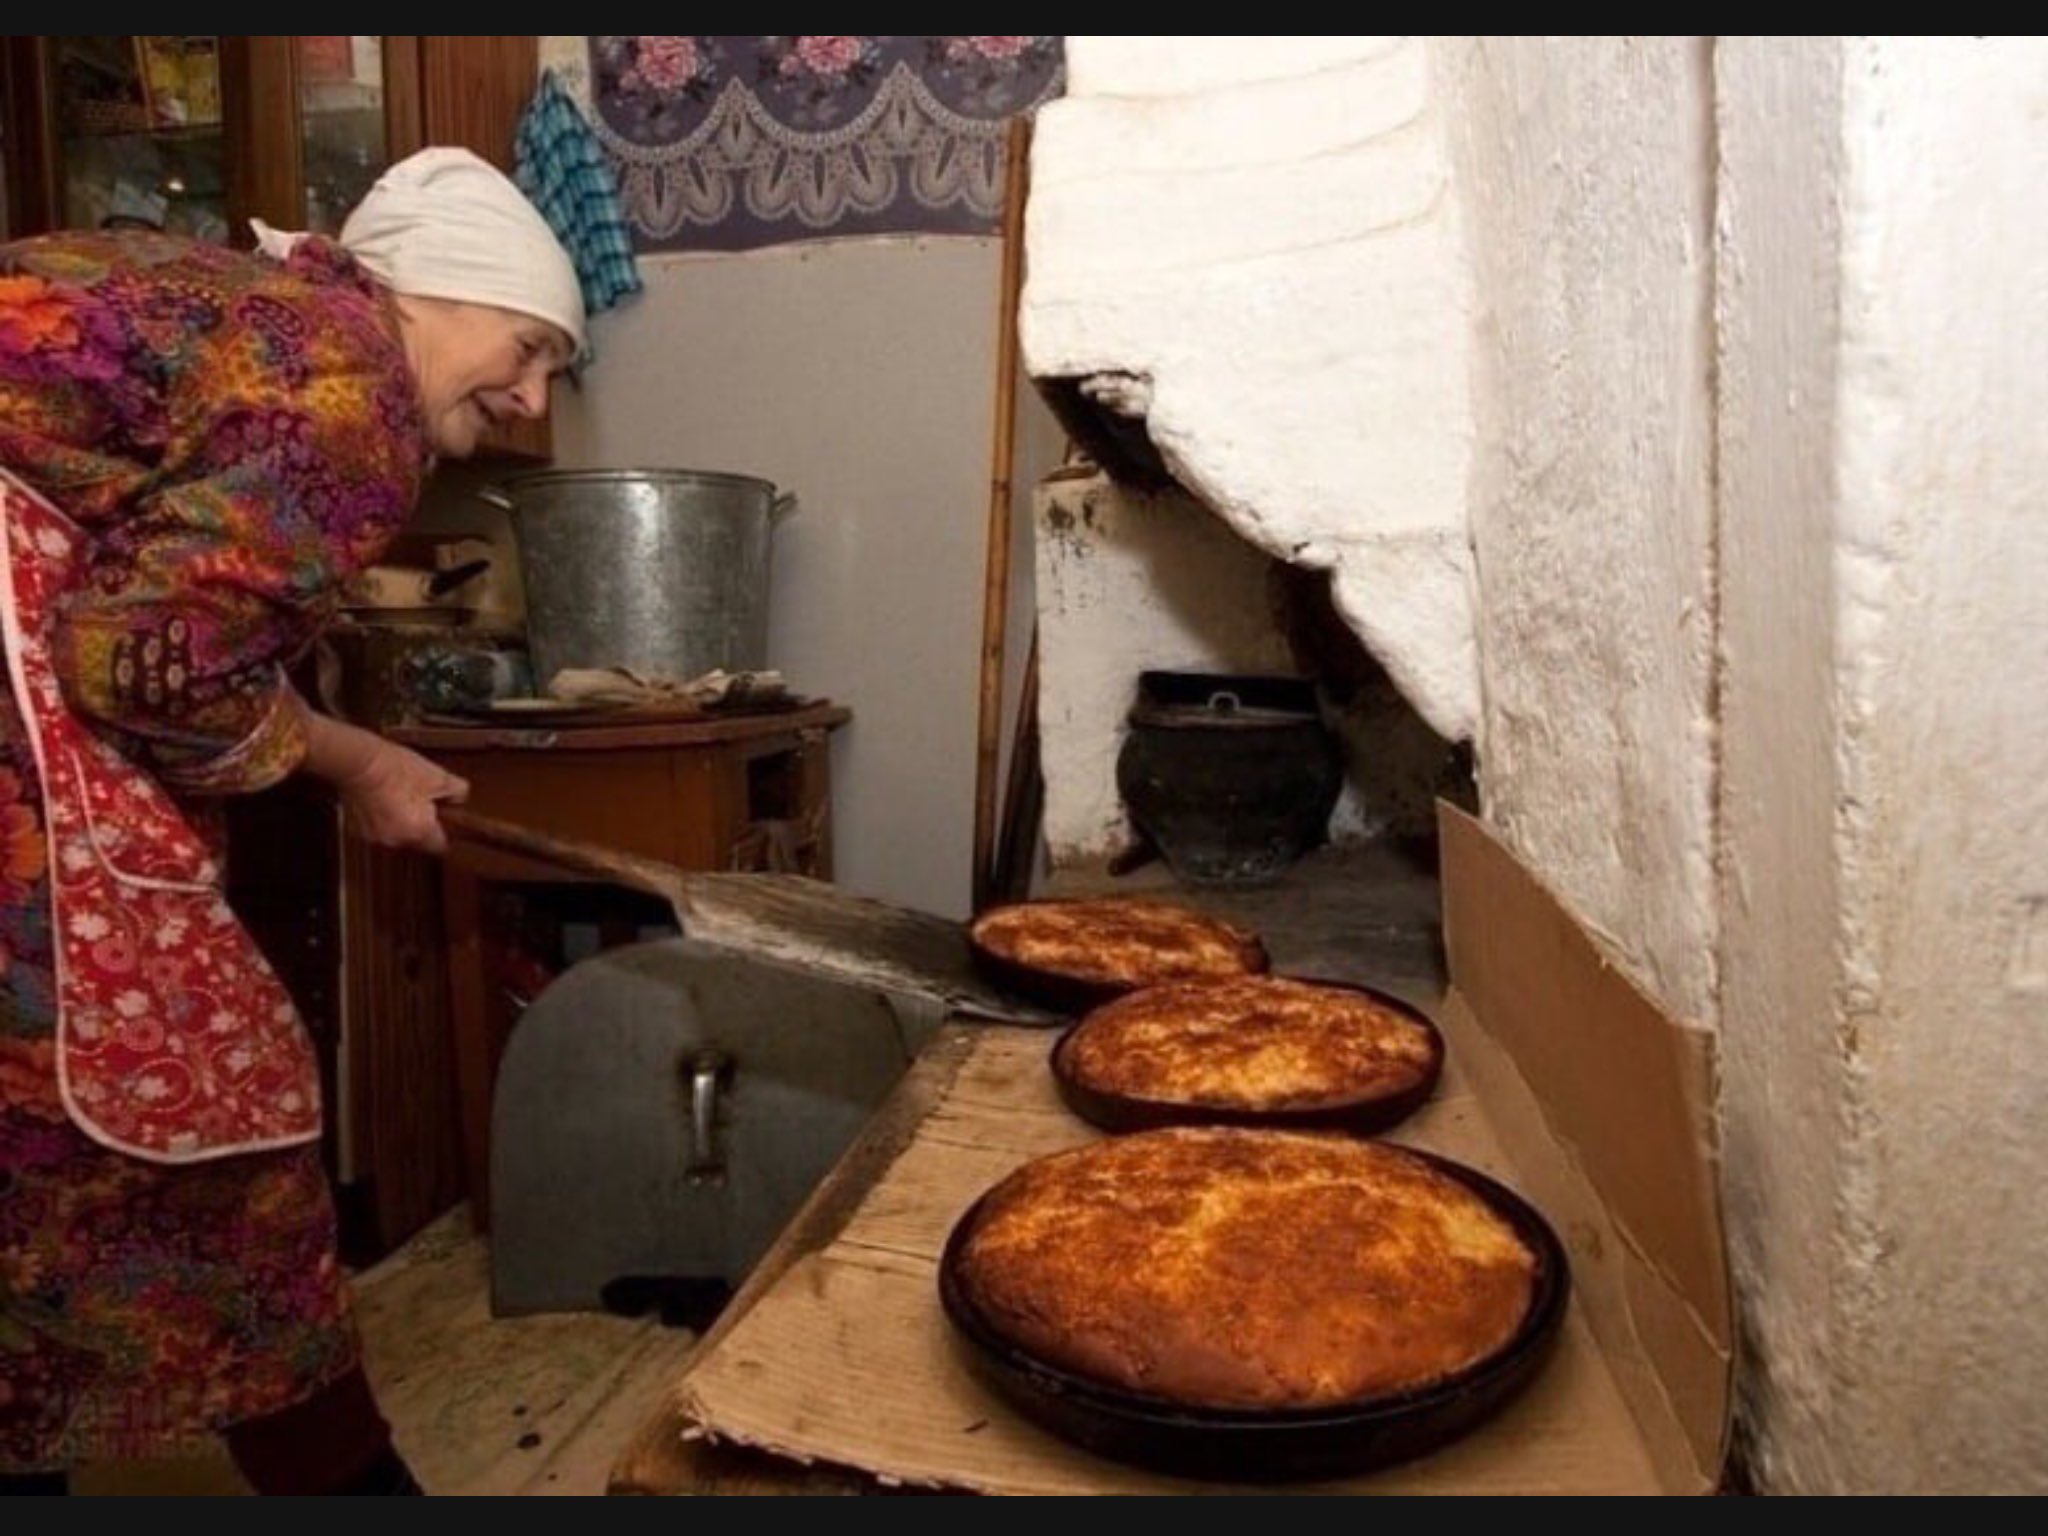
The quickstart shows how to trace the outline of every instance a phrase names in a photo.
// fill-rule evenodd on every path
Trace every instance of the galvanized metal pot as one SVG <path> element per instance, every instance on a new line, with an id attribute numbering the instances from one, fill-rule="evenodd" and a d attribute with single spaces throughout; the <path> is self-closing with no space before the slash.
<path id="1" fill-rule="evenodd" d="M 521 554 L 534 678 L 541 689 L 563 668 L 624 667 L 684 682 L 715 669 L 737 671 L 766 669 L 771 532 L 775 524 L 797 508 L 795 498 L 754 477 L 678 469 L 649 470 L 550 470 L 514 476 L 478 494 L 511 514 Z"/>

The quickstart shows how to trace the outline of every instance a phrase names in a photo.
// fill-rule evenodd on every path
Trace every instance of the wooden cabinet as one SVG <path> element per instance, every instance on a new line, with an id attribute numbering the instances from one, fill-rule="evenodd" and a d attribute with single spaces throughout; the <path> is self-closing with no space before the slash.
<path id="1" fill-rule="evenodd" d="M 339 808 L 323 787 L 297 777 L 272 790 L 231 802 L 228 898 L 294 998 L 319 1056 L 325 1102 L 324 1157 L 337 1192 L 345 1259 L 359 1265 L 380 1257 L 461 1199 L 465 1191 L 438 861 L 380 850 L 344 835 Z"/>
<path id="2" fill-rule="evenodd" d="M 417 37 L 422 120 L 423 144 L 466 146 L 509 173 L 517 122 L 533 91 L 538 72 L 538 38 L 533 36 Z M 546 461 L 553 450 L 548 421 L 516 421 L 490 430 L 483 450 L 499 456 Z"/>
<path id="3" fill-rule="evenodd" d="M 234 240 L 245 244 L 247 220 L 258 217 L 279 228 L 335 233 L 383 168 L 422 146 L 418 38 L 409 37 L 314 37 L 250 36 L 221 38 L 224 75 L 232 84 L 223 97 Z"/>
<path id="4" fill-rule="evenodd" d="M 113 36 L 10 36 L 0 40 L 0 87 L 6 94 L 8 225 L 11 237 L 58 228 L 152 227 L 223 243 L 228 239 L 234 209 L 227 178 L 225 98 L 242 87 L 224 75 L 220 38 Z"/>
<path id="5" fill-rule="evenodd" d="M 0 96 L 4 96 L 6 231 L 10 238 L 62 227 L 149 227 L 242 246 L 250 245 L 249 220 L 332 234 L 385 166 L 430 143 L 466 147 L 509 170 L 515 126 L 537 79 L 536 37 L 140 37 L 81 36 L 0 38 Z M 544 420 L 495 430 L 482 451 L 500 457 L 545 461 L 552 443 Z"/>

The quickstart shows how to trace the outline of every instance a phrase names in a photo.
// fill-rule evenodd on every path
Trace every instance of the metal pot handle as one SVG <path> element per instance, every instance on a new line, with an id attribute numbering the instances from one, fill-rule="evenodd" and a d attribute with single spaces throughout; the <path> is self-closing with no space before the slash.
<path id="1" fill-rule="evenodd" d="M 782 492 L 775 497 L 771 509 L 771 521 L 778 523 L 797 513 L 800 509 L 800 501 L 794 492 Z"/>
<path id="2" fill-rule="evenodd" d="M 515 509 L 514 503 L 502 488 L 495 485 L 488 485 L 477 489 L 473 493 L 476 499 L 511 514 Z"/>
<path id="3" fill-rule="evenodd" d="M 726 1171 L 718 1150 L 715 1133 L 720 1085 L 731 1076 L 731 1060 L 715 1050 L 705 1050 L 689 1063 L 691 1099 L 691 1153 L 685 1176 L 693 1183 L 722 1182 Z"/>

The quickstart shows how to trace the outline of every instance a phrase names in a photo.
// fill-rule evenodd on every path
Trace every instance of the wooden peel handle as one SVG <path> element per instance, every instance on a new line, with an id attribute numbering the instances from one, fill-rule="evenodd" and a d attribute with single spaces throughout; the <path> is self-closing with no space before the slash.
<path id="1" fill-rule="evenodd" d="M 469 842 L 552 866 L 608 880 L 673 901 L 678 892 L 681 872 L 659 861 L 553 835 L 455 806 L 442 806 L 439 817 L 452 843 Z"/>

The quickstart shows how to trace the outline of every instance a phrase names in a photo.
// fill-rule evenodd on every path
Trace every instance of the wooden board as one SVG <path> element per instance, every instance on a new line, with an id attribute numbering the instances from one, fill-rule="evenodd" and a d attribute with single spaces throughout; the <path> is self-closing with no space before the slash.
<path id="1" fill-rule="evenodd" d="M 950 1089 L 979 1036 L 975 1028 L 953 1025 L 937 1035 L 838 1164 L 801 1207 L 704 1338 L 700 1353 L 731 1334 L 795 1264 L 830 1245 Z M 642 1425 L 613 1466 L 610 1492 L 630 1496 L 703 1496 L 733 1493 L 784 1494 L 861 1492 L 871 1486 L 854 1474 L 810 1468 L 740 1449 L 704 1443 L 683 1416 L 673 1383 L 658 1408 Z"/>
<path id="2" fill-rule="evenodd" d="M 974 1039 L 953 1083 L 833 1241 L 797 1260 L 746 1318 L 694 1358 L 677 1395 L 681 1418 L 718 1439 L 807 1461 L 849 1465 L 902 1484 L 985 1492 L 1054 1494 L 1206 1492 L 1218 1489 L 1123 1467 L 1075 1450 L 1014 1414 L 972 1379 L 936 1300 L 936 1260 L 952 1225 L 980 1194 L 1024 1161 L 1093 1139 L 1096 1133 L 1059 1106 L 1046 1069 L 1044 1035 L 990 1028 Z M 1611 1373 L 1583 1318 L 1573 1312 L 1555 1358 L 1533 1389 L 1491 1425 L 1425 1460 L 1313 1489 L 1320 1492 L 1656 1492 L 1658 1482 Z M 1468 1084 L 1453 1065 L 1436 1100 L 1398 1138 L 1452 1156 L 1512 1181 L 1514 1174 Z"/>
<path id="3" fill-rule="evenodd" d="M 437 1224 L 356 1284 L 367 1371 L 402 1451 L 430 1494 L 601 1494 L 618 1446 L 660 1401 L 696 1344 L 695 1334 L 647 1320 L 594 1314 L 560 1314 L 514 1319 L 494 1319 L 489 1310 L 488 1249 L 459 1214 Z"/>
<path id="4" fill-rule="evenodd" d="M 472 751 L 610 751 L 625 748 L 671 748 L 707 746 L 756 737 L 773 737 L 809 731 L 834 729 L 852 719 L 851 711 L 843 706 L 816 704 L 794 710 L 713 716 L 656 722 L 629 719 L 560 726 L 542 717 L 522 725 L 505 719 L 461 725 L 441 724 L 396 727 L 388 733 L 396 741 L 437 755 Z"/>

